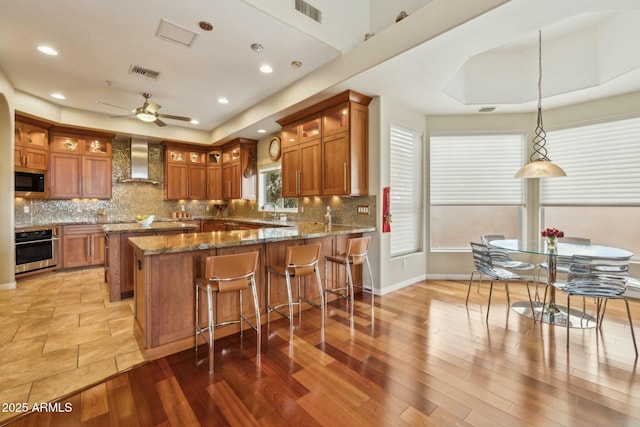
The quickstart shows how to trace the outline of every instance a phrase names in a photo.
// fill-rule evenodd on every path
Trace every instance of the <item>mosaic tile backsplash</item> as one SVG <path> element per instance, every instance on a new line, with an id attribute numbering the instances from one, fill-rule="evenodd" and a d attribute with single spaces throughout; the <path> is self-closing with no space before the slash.
<path id="1" fill-rule="evenodd" d="M 15 199 L 15 224 L 46 223 L 103 222 L 132 222 L 137 214 L 153 214 L 158 219 L 170 218 L 172 212 L 184 210 L 194 218 L 217 217 L 243 217 L 262 218 L 263 214 L 256 201 L 234 200 L 229 202 L 221 201 L 163 201 L 163 162 L 164 150 L 161 144 L 149 143 L 149 178 L 158 181 L 159 185 L 136 183 L 120 183 L 130 175 L 130 150 L 128 141 L 114 140 L 112 147 L 112 200 L 83 199 L 59 200 Z M 331 206 L 332 222 L 336 224 L 376 226 L 376 199 L 374 195 L 364 197 L 322 197 L 302 198 L 298 199 L 298 212 L 287 212 L 288 220 L 304 222 L 323 222 L 327 206 Z M 360 206 L 368 206 L 369 214 L 357 214 Z M 29 212 L 25 214 L 25 205 L 29 208 Z"/>

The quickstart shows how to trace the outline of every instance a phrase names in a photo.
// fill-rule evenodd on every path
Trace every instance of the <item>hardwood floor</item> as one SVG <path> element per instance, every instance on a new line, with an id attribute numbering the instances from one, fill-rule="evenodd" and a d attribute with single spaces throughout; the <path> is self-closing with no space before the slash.
<path id="1" fill-rule="evenodd" d="M 263 350 L 258 362 L 255 352 L 255 333 L 247 331 L 242 342 L 237 335 L 216 341 L 215 374 L 207 374 L 207 349 L 203 346 L 197 354 L 191 349 L 136 367 L 59 401 L 59 406 L 18 418 L 11 426 L 221 426 L 234 425 L 425 426 L 473 425 L 480 426 L 560 425 L 583 426 L 640 425 L 640 382 L 636 378 L 636 360 L 622 302 L 610 302 L 601 335 L 596 329 L 571 329 L 571 347 L 567 353 L 565 329 L 533 322 L 507 308 L 503 289 L 495 287 L 489 320 L 485 322 L 487 288 L 472 291 L 469 307 L 465 307 L 466 282 L 432 281 L 419 283 L 376 299 L 373 316 L 368 294 L 358 300 L 351 320 L 343 302 L 330 303 L 324 342 L 319 333 L 319 310 L 304 311 L 301 325 L 296 324 L 294 343 L 289 346 L 287 320 L 272 321 L 270 331 L 263 329 Z M 526 293 L 521 286 L 511 286 L 512 300 L 526 299 Z M 640 323 L 640 303 L 630 303 L 637 328 Z"/>

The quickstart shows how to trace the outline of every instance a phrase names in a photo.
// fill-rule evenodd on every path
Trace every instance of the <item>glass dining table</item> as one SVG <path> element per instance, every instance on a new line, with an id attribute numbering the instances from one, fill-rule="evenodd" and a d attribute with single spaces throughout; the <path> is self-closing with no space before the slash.
<path id="1" fill-rule="evenodd" d="M 561 239 L 557 243 L 555 249 L 548 249 L 546 239 L 533 240 L 506 239 L 490 241 L 490 245 L 508 251 L 541 255 L 546 256 L 547 266 L 547 278 L 546 283 L 550 285 L 549 300 L 546 304 L 536 300 L 533 305 L 534 310 L 532 314 L 529 301 L 516 302 L 512 304 L 512 309 L 522 315 L 529 317 L 534 317 L 550 324 L 566 326 L 568 321 L 570 327 L 581 328 L 592 328 L 596 326 L 596 319 L 585 312 L 572 308 L 569 313 L 566 307 L 556 303 L 555 294 L 557 279 L 556 265 L 558 256 L 567 257 L 578 255 L 627 259 L 631 258 L 632 252 L 622 249 L 600 245 L 572 243 L 563 243 Z"/>

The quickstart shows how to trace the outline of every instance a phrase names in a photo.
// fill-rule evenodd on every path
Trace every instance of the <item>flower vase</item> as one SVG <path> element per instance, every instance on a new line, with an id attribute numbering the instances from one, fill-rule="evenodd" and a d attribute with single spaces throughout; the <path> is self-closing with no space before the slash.
<path id="1" fill-rule="evenodd" d="M 555 253 L 557 249 L 557 237 L 555 236 L 551 237 L 548 237 L 546 238 L 547 242 L 547 250 L 551 253 Z"/>

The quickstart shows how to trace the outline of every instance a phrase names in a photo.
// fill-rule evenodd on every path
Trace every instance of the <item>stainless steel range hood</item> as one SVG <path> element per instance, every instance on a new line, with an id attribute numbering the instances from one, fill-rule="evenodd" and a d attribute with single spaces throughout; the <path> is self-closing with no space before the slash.
<path id="1" fill-rule="evenodd" d="M 148 139 L 137 137 L 132 137 L 130 142 L 131 152 L 131 172 L 130 177 L 119 181 L 122 183 L 140 183 L 158 185 L 160 182 L 150 179 L 149 178 Z"/>

